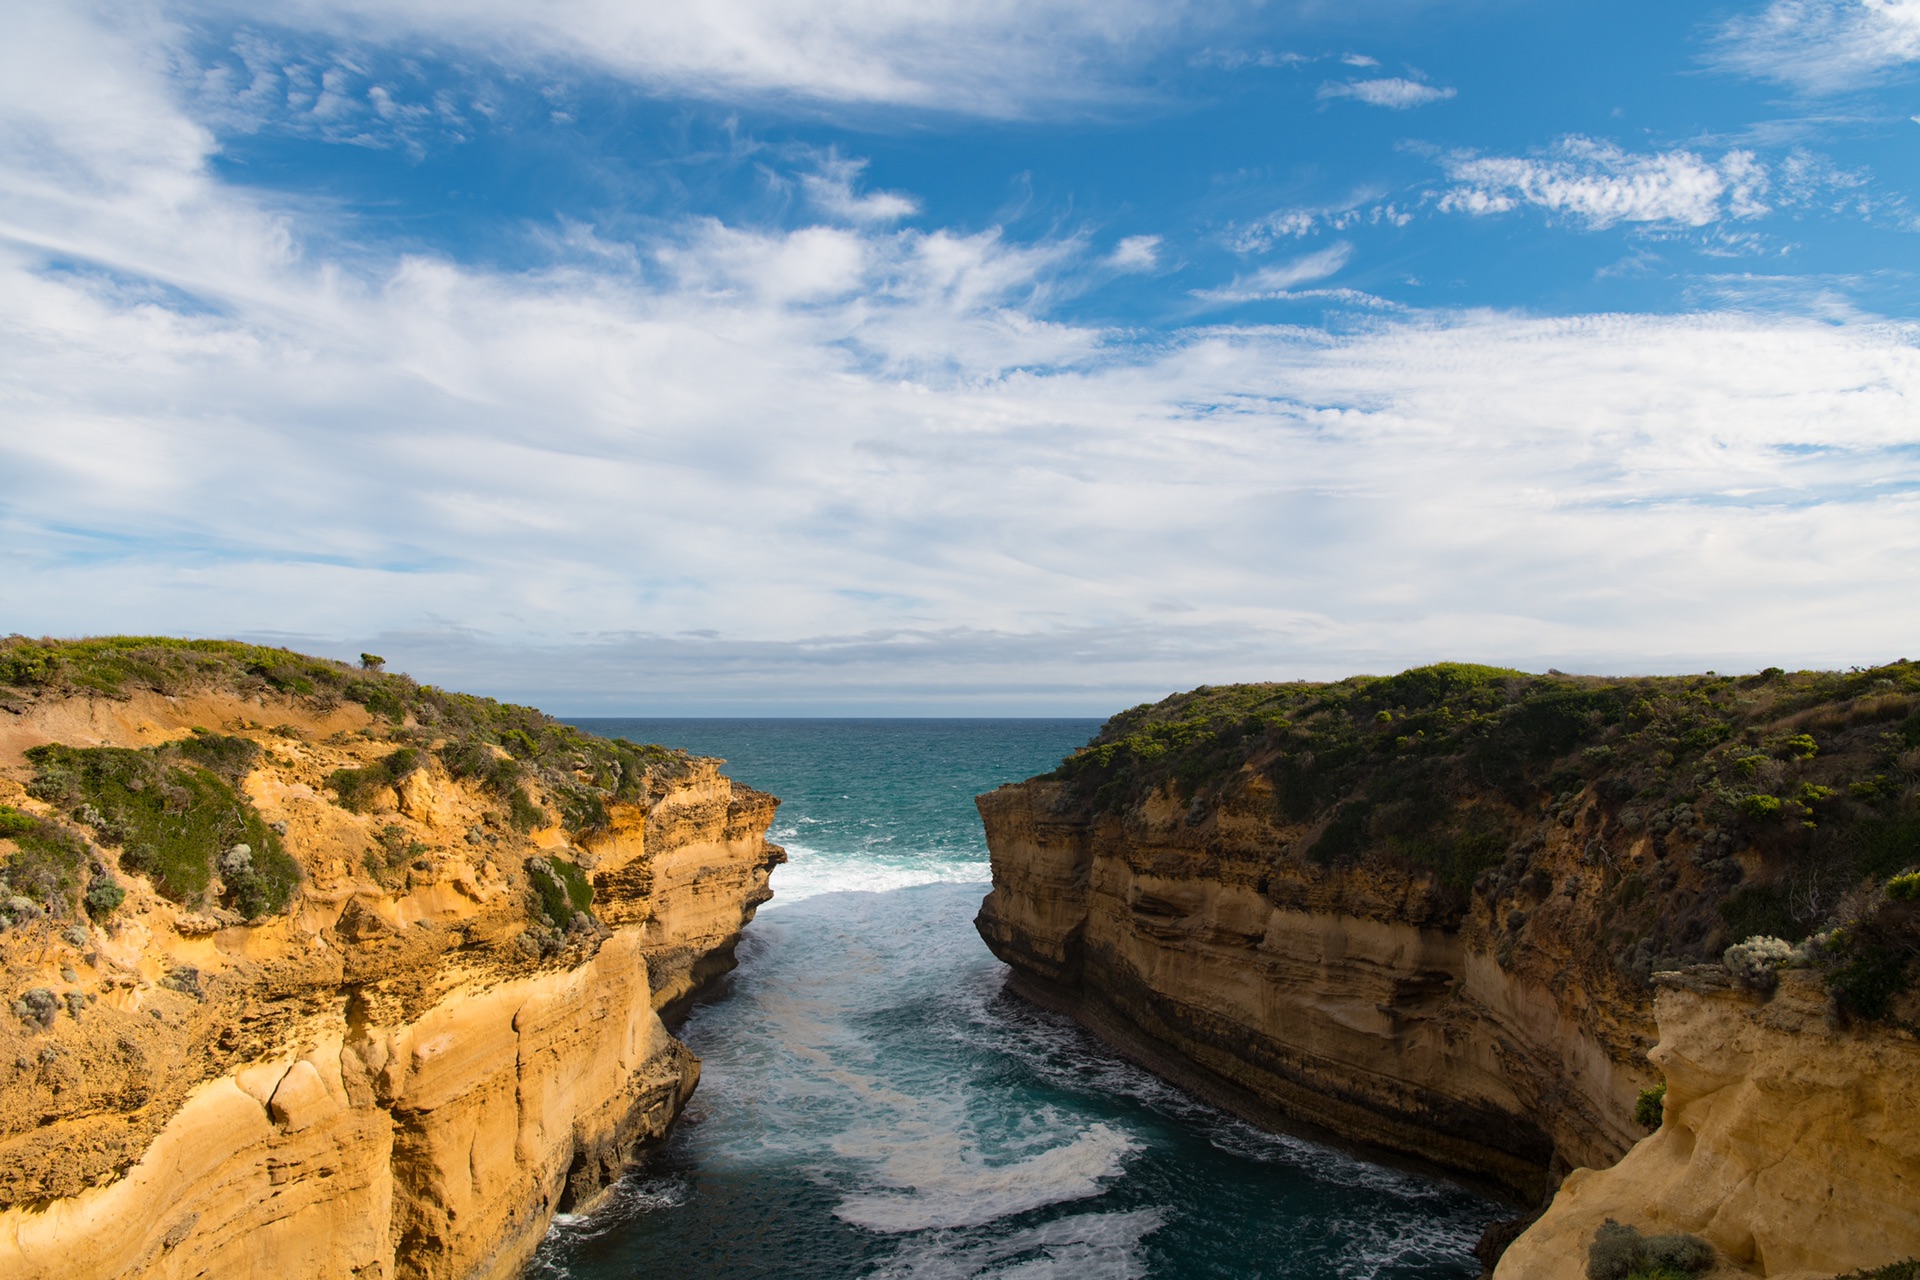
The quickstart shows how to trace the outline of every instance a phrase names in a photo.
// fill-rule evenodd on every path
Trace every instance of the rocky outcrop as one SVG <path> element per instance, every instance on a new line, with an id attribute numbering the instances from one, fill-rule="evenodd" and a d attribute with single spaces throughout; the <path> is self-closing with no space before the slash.
<path id="1" fill-rule="evenodd" d="M 993 859 L 994 884 L 976 923 L 1025 994 L 1072 1014 L 1146 1064 L 1256 1119 L 1366 1143 L 1491 1181 L 1516 1196 L 1537 1202 L 1559 1168 L 1612 1163 L 1642 1133 L 1631 1122 L 1633 1099 L 1654 1077 L 1643 1060 L 1653 1025 L 1633 1003 L 1603 1006 L 1567 977 L 1572 958 L 1547 946 L 1546 931 L 1520 964 L 1495 959 L 1499 936 L 1482 921 L 1461 921 L 1431 879 L 1356 869 L 1325 870 L 1282 855 L 1298 835 L 1229 809 L 1200 826 L 1186 823 L 1184 806 L 1150 803 L 1124 817 L 1089 813 L 1058 782 L 1034 781 L 978 797 Z"/>
<path id="2" fill-rule="evenodd" d="M 1788 970 L 1770 999 L 1733 986 L 1723 971 L 1704 969 L 1662 976 L 1657 1008 L 1661 1037 L 1650 1057 L 1667 1078 L 1663 1125 L 1609 1169 L 1578 1169 L 1566 1179 L 1546 1214 L 1507 1250 L 1496 1273 L 1497 1280 L 1584 1280 L 1587 1250 L 1598 1228 L 1609 1218 L 1652 1233 L 1690 1232 L 1713 1244 L 1722 1263 L 1715 1275 L 1815 1280 L 1920 1255 L 1920 1044 L 1910 1032 L 1840 1026 L 1830 1016 L 1828 994 L 1815 975 Z"/>
<path id="3" fill-rule="evenodd" d="M 0 718 L 0 800 L 17 821 L 70 819 L 26 789 L 34 773 L 19 752 L 42 742 L 153 748 L 208 732 L 253 743 L 260 753 L 244 778 L 244 797 L 299 865 L 300 883 L 287 909 L 246 920 L 218 882 L 193 902 L 166 897 L 102 835 L 84 851 L 124 888 L 125 901 L 94 920 L 51 899 L 0 932 L 0 965 L 16 1010 L 0 1024 L 0 1277 L 488 1277 L 516 1275 L 557 1211 L 582 1208 L 676 1117 L 698 1079 L 698 1064 L 665 1023 L 730 957 L 784 853 L 764 838 L 778 801 L 722 777 L 715 763 L 652 750 L 644 777 L 628 753 L 617 791 L 547 792 L 541 779 L 602 768 L 559 736 L 495 735 L 559 760 L 558 772 L 494 772 L 523 788 L 511 799 L 440 762 L 459 758 L 432 723 L 277 693 L 198 689 L 189 695 L 66 696 L 7 706 Z M 413 744 L 406 774 L 372 790 L 360 813 L 336 801 L 339 773 L 392 759 L 399 743 Z M 110 817 L 84 810 L 73 832 L 106 830 Z M 562 817 L 583 796 L 596 805 L 588 822 Z M 479 762 L 510 755 L 483 742 Z"/>

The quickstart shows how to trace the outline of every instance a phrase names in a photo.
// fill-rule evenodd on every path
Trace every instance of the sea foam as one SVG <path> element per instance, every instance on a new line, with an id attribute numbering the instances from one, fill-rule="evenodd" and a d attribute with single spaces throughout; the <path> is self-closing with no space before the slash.
<path id="1" fill-rule="evenodd" d="M 1083 1129 L 1069 1141 L 1026 1158 L 1002 1164 L 989 1164 L 955 1133 L 934 1134 L 899 1142 L 862 1144 L 844 1141 L 835 1144 L 837 1153 L 847 1156 L 880 1155 L 877 1181 L 898 1189 L 859 1194 L 844 1199 L 834 1212 L 840 1219 L 875 1232 L 895 1233 L 978 1225 L 1052 1204 L 1084 1198 L 1101 1192 L 1103 1182 L 1120 1173 L 1125 1157 L 1139 1147 L 1133 1138 L 1098 1122 Z"/>

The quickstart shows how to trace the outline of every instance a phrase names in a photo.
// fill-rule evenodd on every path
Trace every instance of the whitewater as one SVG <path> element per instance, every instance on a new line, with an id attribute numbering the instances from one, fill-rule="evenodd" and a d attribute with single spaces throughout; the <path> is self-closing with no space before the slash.
<path id="1" fill-rule="evenodd" d="M 776 896 L 742 938 L 738 968 L 697 1006 L 680 1033 L 704 1062 L 701 1087 L 676 1130 L 590 1214 L 558 1219 L 526 1275 L 535 1280 L 738 1277 L 1059 1280 L 1227 1277 L 1269 1280 L 1435 1280 L 1479 1274 L 1469 1252 L 1484 1225 L 1511 1211 L 1456 1186 L 1288 1136 L 1269 1134 L 1197 1102 L 1116 1056 L 1068 1020 L 1037 1009 L 1003 990 L 1007 970 L 981 944 L 971 925 L 990 874 L 973 794 L 1047 770 L 1099 727 L 1090 720 L 590 720 L 584 728 L 727 758 L 729 775 L 783 798 L 773 835 L 792 859 L 774 875 Z"/>

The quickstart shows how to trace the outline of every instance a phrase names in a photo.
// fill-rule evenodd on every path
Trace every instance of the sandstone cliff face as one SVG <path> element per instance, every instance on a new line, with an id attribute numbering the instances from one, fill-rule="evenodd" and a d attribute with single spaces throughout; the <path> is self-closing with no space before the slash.
<path id="1" fill-rule="evenodd" d="M 262 747 L 244 794 L 299 864 L 303 880 L 288 910 L 249 921 L 214 904 L 170 902 L 102 845 L 87 847 L 125 885 L 127 900 L 103 920 L 21 917 L 0 936 L 0 969 L 21 1003 L 0 1030 L 0 1277 L 270 1275 L 464 1278 L 515 1275 L 557 1211 L 582 1206 L 675 1117 L 697 1081 L 698 1063 L 660 1019 L 725 967 L 783 852 L 764 839 L 777 801 L 721 777 L 715 761 L 682 761 L 625 789 L 588 835 L 554 822 L 559 804 L 543 795 L 548 825 L 516 830 L 498 797 L 451 775 L 431 756 L 355 814 L 333 802 L 327 779 L 393 751 L 384 728 L 357 705 L 322 707 L 268 693 L 140 694 L 116 698 L 68 697 L 5 707 L 0 722 L 0 802 L 27 816 L 54 811 L 27 793 L 21 751 L 42 742 L 148 748 L 211 729 Z M 535 878 L 547 866 L 579 867 L 595 888 L 591 914 L 543 918 Z"/>
<path id="2" fill-rule="evenodd" d="M 1707 969 L 1665 976 L 1657 1004 L 1661 1039 L 1651 1056 L 1668 1080 L 1664 1124 L 1610 1169 L 1579 1169 L 1567 1178 L 1546 1214 L 1508 1249 L 1496 1272 L 1497 1280 L 1583 1280 L 1588 1244 L 1608 1217 L 1652 1233 L 1690 1231 L 1710 1241 L 1722 1257 L 1716 1276 L 1761 1276 L 1779 1280 L 1823 1280 L 1838 1273 L 1920 1255 L 1920 1044 L 1910 1032 L 1843 1028 L 1830 1019 L 1827 992 L 1811 974 L 1788 971 L 1772 999 L 1760 1000 Z"/>
<path id="3" fill-rule="evenodd" d="M 1495 956 L 1501 936 L 1487 918 L 1462 917 L 1429 877 L 1311 866 L 1282 854 L 1300 834 L 1230 806 L 1193 825 L 1184 806 L 1152 802 L 1122 817 L 1085 812 L 1059 783 L 1035 780 L 978 798 L 993 858 L 994 886 L 977 920 L 981 934 L 1029 995 L 1074 1014 L 1148 1065 L 1257 1118 L 1318 1129 L 1489 1179 L 1516 1195 L 1538 1201 L 1559 1169 L 1612 1163 L 1641 1133 L 1630 1120 L 1634 1098 L 1654 1077 L 1643 1058 L 1654 1029 L 1645 1009 L 1630 1001 L 1598 1001 L 1553 932 L 1537 923 L 1525 951 L 1502 964 Z M 1539 861 L 1577 863 L 1577 842 L 1568 834 Z M 1552 910 L 1577 912 L 1579 902 L 1564 898 Z"/>
<path id="4" fill-rule="evenodd" d="M 1500 1279 L 1583 1276 L 1594 1231 L 1610 1216 L 1645 1232 L 1696 1231 L 1716 1245 L 1724 1275 L 1820 1277 L 1919 1255 L 1914 1025 L 1920 1003 L 1920 665 L 1905 662 L 1848 671 L 1606 680 L 1448 664 L 1338 682 L 1204 687 L 1119 714 L 1053 773 L 979 797 L 995 878 L 976 924 L 1020 991 L 1070 1013 L 1149 1067 L 1258 1121 L 1347 1138 L 1495 1182 L 1528 1206 L 1559 1196 L 1499 1267 Z M 1774 1000 L 1756 1007 L 1711 960 L 1756 934 L 1768 955 L 1795 957 Z M 1667 1125 L 1649 1138 L 1634 1104 L 1665 1073 Z M 1673 970 L 1693 975 L 1658 998 L 1651 978 Z"/>

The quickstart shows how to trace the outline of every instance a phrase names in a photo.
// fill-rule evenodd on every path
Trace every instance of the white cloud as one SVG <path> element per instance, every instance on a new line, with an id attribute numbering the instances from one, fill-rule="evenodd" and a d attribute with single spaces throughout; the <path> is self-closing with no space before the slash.
<path id="1" fill-rule="evenodd" d="M 820 161 L 818 171 L 801 175 L 801 185 L 811 203 L 829 216 L 846 221 L 877 224 L 893 223 L 916 214 L 920 211 L 919 201 L 898 192 L 876 192 L 856 195 L 854 187 L 867 162 L 845 158 L 830 153 Z"/>
<path id="2" fill-rule="evenodd" d="M 1237 277 L 1227 286 L 1213 290 L 1199 291 L 1196 296 L 1215 301 L 1231 302 L 1280 297 L 1300 285 L 1324 279 L 1337 273 L 1351 258 L 1354 249 L 1351 243 L 1342 241 L 1320 250 Z"/>
<path id="3" fill-rule="evenodd" d="M 1439 209 L 1478 215 L 1503 213 L 1526 204 L 1566 216 L 1596 230 L 1624 222 L 1674 224 L 1696 228 L 1726 218 L 1754 218 L 1770 211 L 1762 199 L 1769 187 L 1769 172 L 1749 151 L 1730 151 L 1715 163 L 1685 149 L 1641 155 L 1627 152 L 1610 143 L 1576 136 L 1564 139 L 1545 157 L 1502 157 L 1457 153 L 1442 160 L 1447 176 L 1456 185 L 1440 195 Z"/>
<path id="4" fill-rule="evenodd" d="M 1438 87 L 1402 78 L 1379 78 L 1353 82 L 1329 83 L 1322 86 L 1317 94 L 1321 99 L 1352 98 L 1371 105 L 1395 109 L 1409 109 L 1453 98 L 1457 91 L 1451 87 Z"/>
<path id="5" fill-rule="evenodd" d="M 1124 271 L 1151 271 L 1159 265 L 1159 250 L 1163 239 L 1156 235 L 1138 235 L 1123 238 L 1116 246 L 1107 261 L 1114 269 Z"/>
<path id="6" fill-rule="evenodd" d="M 1787 83 L 1817 94 L 1858 89 L 1892 68 L 1920 60 L 1920 0 L 1774 0 L 1760 13 L 1730 20 L 1722 30 L 1717 60 L 1728 69 Z"/>
<path id="7" fill-rule="evenodd" d="M 1373 68 L 1381 65 L 1378 60 L 1368 55 L 1350 53 L 1342 56 L 1341 61 L 1347 65 L 1359 68 Z"/>
<path id="8" fill-rule="evenodd" d="M 13 55 L 0 84 L 0 590 L 9 627 L 52 632 L 148 630 L 281 635 L 348 654 L 365 638 L 424 678 L 569 701 L 748 706 L 885 695 L 893 707 L 1104 708 L 1203 680 L 1337 673 L 1452 655 L 1567 667 L 1747 666 L 1892 657 L 1920 627 L 1910 569 L 1920 551 L 1920 332 L 1896 325 L 1763 319 L 1747 313 L 1545 319 L 1494 312 L 1377 317 L 1345 330 L 1220 326 L 1139 338 L 1050 321 L 1051 293 L 1111 269 L 1087 244 L 851 221 L 779 231 L 694 220 L 624 240 L 576 223 L 556 234 L 549 264 L 516 272 L 331 247 L 324 210 L 271 207 L 210 173 L 211 137 L 185 120 L 137 39 L 50 9 L 32 34 L 67 60 Z M 1248 293 L 1290 290 L 1337 273 L 1352 251 L 1341 243 L 1235 282 Z"/>
<path id="9" fill-rule="evenodd" d="M 1112 92 L 1113 71 L 1153 52 L 1195 18 L 1183 3 L 1136 0 L 696 0 L 669 4 L 606 0 L 562 0 L 531 6 L 516 0 L 288 0 L 271 8 L 272 23 L 343 39 L 456 47 L 515 65 L 558 61 L 594 66 L 650 86 L 703 96 L 780 95 L 850 103 L 894 103 L 1001 116 Z M 261 9 L 229 0 L 178 0 L 181 9 L 246 22 L 262 21 Z"/>

